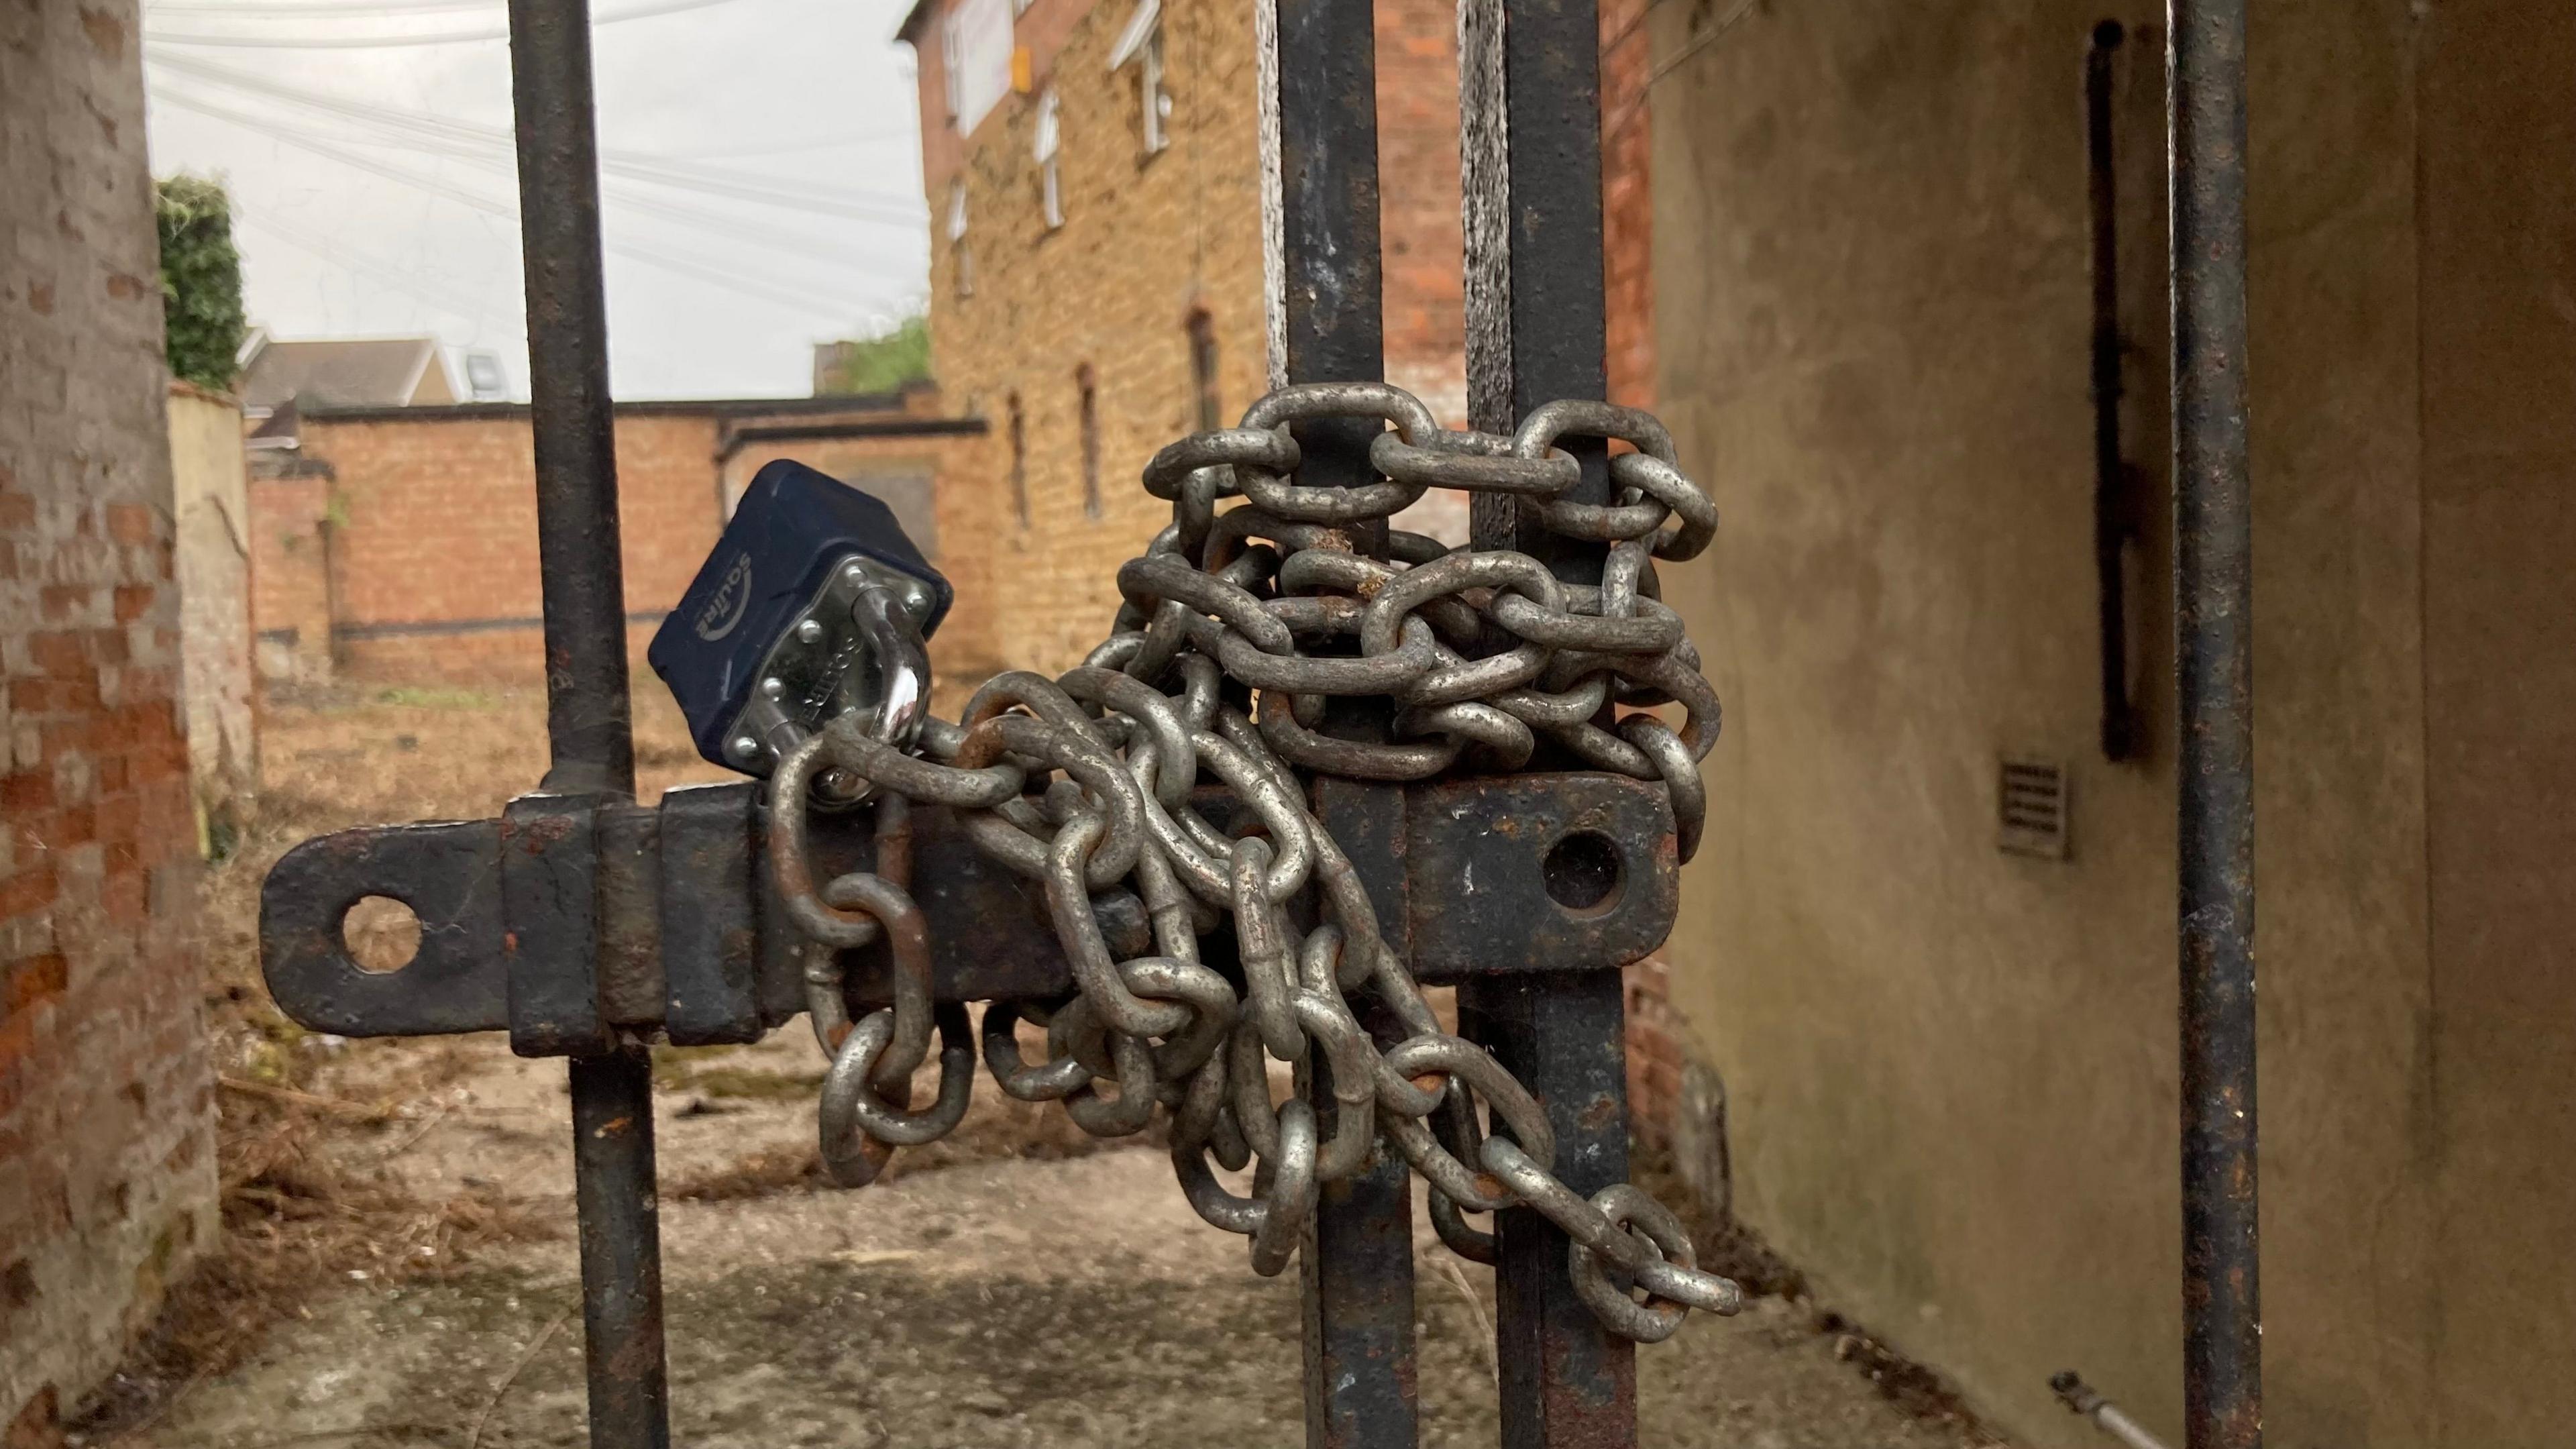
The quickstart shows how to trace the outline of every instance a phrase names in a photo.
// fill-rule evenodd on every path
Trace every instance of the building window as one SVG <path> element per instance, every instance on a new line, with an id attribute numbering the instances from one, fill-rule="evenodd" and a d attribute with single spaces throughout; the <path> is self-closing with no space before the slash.
<path id="1" fill-rule="evenodd" d="M 1165 125 L 1171 110 L 1171 100 L 1164 87 L 1161 38 L 1158 30 L 1144 45 L 1139 67 L 1139 87 L 1141 106 L 1140 129 L 1143 155 L 1149 157 L 1164 150 L 1169 145 Z"/>
<path id="2" fill-rule="evenodd" d="M 1159 26 L 1159 0 L 1141 0 L 1113 47 L 1108 67 L 1113 72 L 1132 64 L 1136 65 L 1140 115 L 1140 164 L 1168 147 L 1167 122 L 1173 106 L 1164 83 L 1164 52 Z"/>
<path id="3" fill-rule="evenodd" d="M 1024 408 L 1019 394 L 1014 390 L 1007 398 L 1010 463 L 1009 478 L 1016 517 L 1021 528 L 1026 529 L 1032 524 L 1026 477 L 1026 440 Z"/>
<path id="4" fill-rule="evenodd" d="M 1060 97 L 1051 86 L 1040 98 L 1034 140 L 1034 157 L 1038 166 L 1044 223 L 1049 230 L 1060 228 L 1065 223 L 1059 162 L 1060 140 Z"/>
<path id="5" fill-rule="evenodd" d="M 946 224 L 952 262 L 955 295 L 960 298 L 972 297 L 974 288 L 972 248 L 967 239 L 968 221 L 966 186 L 961 178 L 952 180 Z"/>
<path id="6" fill-rule="evenodd" d="M 1192 308 L 1186 322 L 1198 429 L 1205 431 L 1222 427 L 1222 409 L 1217 377 L 1218 347 L 1212 316 L 1206 308 Z"/>
<path id="7" fill-rule="evenodd" d="M 962 92 L 964 60 L 964 37 L 960 18 L 952 14 L 945 18 L 940 29 L 946 118 L 954 125 L 962 114 Z"/>
<path id="8" fill-rule="evenodd" d="M 1083 493 L 1086 516 L 1095 520 L 1102 516 L 1102 500 L 1100 479 L 1100 442 L 1095 371 L 1090 364 L 1084 363 L 1077 369 L 1076 378 L 1079 395 L 1079 412 Z"/>

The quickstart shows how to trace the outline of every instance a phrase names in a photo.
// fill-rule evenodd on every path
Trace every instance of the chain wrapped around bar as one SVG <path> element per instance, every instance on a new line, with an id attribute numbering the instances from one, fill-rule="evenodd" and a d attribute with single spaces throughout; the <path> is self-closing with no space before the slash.
<path id="1" fill-rule="evenodd" d="M 872 1181 L 896 1147 L 933 1141 L 961 1119 L 971 1091 L 972 1054 L 963 1006 L 935 1006 L 921 917 L 908 895 L 910 801 L 955 808 L 981 851 L 1042 886 L 1078 990 L 1067 1000 L 991 1002 L 981 1020 L 983 1058 L 1004 1093 L 1058 1102 L 1092 1135 L 1134 1135 L 1163 1110 L 1179 1186 L 1203 1219 L 1250 1238 L 1254 1270 L 1275 1275 L 1291 1258 L 1320 1191 L 1389 1146 L 1428 1180 L 1434 1226 L 1461 1255 L 1491 1263 L 1495 1241 L 1465 1215 L 1527 1205 L 1564 1229 L 1576 1290 L 1611 1331 L 1647 1343 L 1670 1336 L 1690 1308 L 1734 1313 L 1738 1285 L 1696 1268 L 1689 1235 L 1673 1214 L 1627 1183 L 1584 1198 L 1552 1176 L 1553 1134 L 1537 1101 L 1480 1046 L 1442 1030 L 1405 963 L 1384 941 L 1354 867 L 1309 809 L 1298 771 L 1384 782 L 1523 770 L 1546 741 L 1579 764 L 1664 785 L 1684 861 L 1698 846 L 1707 803 L 1698 765 L 1716 739 L 1719 709 L 1677 615 L 1657 602 L 1652 559 L 1691 559 L 1714 535 L 1715 506 L 1678 468 L 1669 435 L 1646 413 L 1589 401 L 1541 406 L 1510 436 L 1443 430 L 1413 395 L 1379 382 L 1284 387 L 1253 404 L 1238 427 L 1200 432 L 1163 449 L 1144 470 L 1144 488 L 1173 505 L 1172 523 L 1117 574 L 1124 602 L 1107 640 L 1059 679 L 1012 671 L 985 683 L 956 724 L 931 720 L 914 757 L 838 721 L 787 755 L 774 775 L 770 849 L 782 897 L 810 940 L 809 1008 L 831 1063 L 819 1111 L 824 1164 L 844 1186 Z M 1526 553 L 1460 548 L 1389 528 L 1382 559 L 1353 545 L 1434 486 L 1523 496 L 1557 534 L 1610 545 L 1600 586 L 1567 585 Z M 804 839 L 812 783 L 832 769 L 869 784 L 878 798 L 878 870 L 814 885 Z M 1369 451 L 1378 481 L 1349 489 L 1301 485 L 1292 421 L 1357 417 L 1386 423 Z M 885 933 L 894 963 L 894 1004 L 851 1024 L 837 960 Z M 1155 955 L 1115 960 L 1091 911 L 1092 893 L 1123 884 L 1147 906 Z M 1634 448 L 1608 460 L 1617 501 L 1596 506 L 1559 500 L 1580 474 L 1564 436 L 1619 440 Z M 1305 1100 L 1273 1101 L 1269 1063 L 1308 1060 L 1327 1063 L 1336 1107 L 1329 1135 Z M 1321 733 L 1326 699 L 1337 695 L 1389 701 L 1391 737 L 1363 742 Z M 1239 838 L 1220 832 L 1189 800 L 1213 779 L 1258 823 Z M 1353 994 L 1372 994 L 1407 1035 L 1381 1045 L 1352 1011 Z M 908 1084 L 939 1035 L 940 1084 L 934 1105 L 915 1111 Z M 1238 949 L 1233 972 L 1200 960 L 1199 937 L 1230 923 Z M 1023 1019 L 1046 1031 L 1047 1060 L 1027 1062 L 1015 1031 Z M 1256 1167 L 1249 1197 L 1228 1190 L 1208 1163 Z M 1301 933 L 1285 908 L 1311 889 L 1317 924 Z M 1646 709 L 1681 708 L 1679 731 Z"/>

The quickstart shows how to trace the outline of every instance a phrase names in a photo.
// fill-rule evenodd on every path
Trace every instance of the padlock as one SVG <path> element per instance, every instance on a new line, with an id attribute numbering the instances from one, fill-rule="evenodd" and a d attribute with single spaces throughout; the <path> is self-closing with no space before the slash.
<path id="1" fill-rule="evenodd" d="M 929 673 L 925 642 L 946 615 L 954 591 L 908 538 L 885 503 L 799 462 L 779 459 L 758 470 L 714 549 L 648 647 L 647 659 L 680 704 L 700 753 L 712 762 L 753 775 L 767 776 L 786 752 L 839 716 L 856 713 L 871 736 L 909 749 L 928 708 Z"/>

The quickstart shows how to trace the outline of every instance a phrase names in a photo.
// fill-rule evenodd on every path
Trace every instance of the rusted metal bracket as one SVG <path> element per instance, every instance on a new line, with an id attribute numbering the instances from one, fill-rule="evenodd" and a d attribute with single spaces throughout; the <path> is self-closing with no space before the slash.
<path id="1" fill-rule="evenodd" d="M 367 827 L 306 841 L 279 861 L 262 886 L 261 951 L 268 987 L 283 1010 L 306 1027 L 350 1036 L 426 1035 L 506 1029 L 522 1055 L 596 1053 L 621 1038 L 662 1038 L 679 1045 L 748 1042 L 804 1010 L 803 937 L 786 914 L 769 874 L 764 786 L 748 782 L 673 790 L 654 808 L 567 794 L 521 796 L 497 820 Z M 1316 804 L 1367 885 L 1385 935 L 1427 984 L 1491 974 L 1617 968 L 1657 947 L 1671 928 L 1678 896 L 1671 811 L 1660 786 L 1602 773 L 1570 773 L 1388 786 L 1331 781 Z M 929 922 L 939 1000 L 1046 999 L 1073 990 L 1038 882 L 1017 876 L 976 849 L 953 811 L 916 807 L 914 892 Z M 368 971 L 350 955 L 341 924 L 350 907 L 369 895 L 401 900 L 421 921 L 415 957 L 394 971 Z M 869 869 L 875 853 L 871 810 L 819 817 L 811 834 L 818 875 Z M 1092 902 L 1111 950 L 1123 958 L 1151 951 L 1145 910 L 1131 893 L 1110 890 Z M 847 976 L 857 1002 L 890 1000 L 891 965 L 881 944 L 851 954 Z M 1201 806 L 1220 830 L 1251 827 L 1221 814 L 1224 798 L 1213 791 Z"/>

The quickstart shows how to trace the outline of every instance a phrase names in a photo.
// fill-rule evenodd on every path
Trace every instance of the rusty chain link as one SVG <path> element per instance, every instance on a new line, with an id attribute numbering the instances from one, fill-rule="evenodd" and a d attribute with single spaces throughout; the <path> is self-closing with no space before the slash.
<path id="1" fill-rule="evenodd" d="M 1116 578 L 1124 602 L 1107 641 L 1057 680 L 1015 670 L 986 682 L 955 724 L 929 719 L 916 758 L 840 719 L 784 757 L 773 777 L 770 852 L 786 906 L 809 938 L 808 1009 L 830 1063 L 819 1112 L 823 1162 L 836 1183 L 859 1187 L 877 1176 L 896 1147 L 935 1141 L 965 1114 L 975 1053 L 963 1005 L 935 1006 L 923 919 L 909 896 L 911 802 L 952 806 L 986 855 L 1039 883 L 1078 990 L 1067 1001 L 990 1003 L 981 1021 L 982 1056 L 1005 1094 L 1062 1104 L 1083 1130 L 1106 1138 L 1143 1132 L 1161 1107 L 1180 1188 L 1206 1222 L 1250 1238 L 1254 1270 L 1275 1275 L 1290 1260 L 1321 1191 L 1389 1146 L 1430 1183 L 1433 1224 L 1454 1251 L 1491 1263 L 1494 1240 L 1464 1216 L 1526 1205 L 1565 1230 L 1576 1292 L 1611 1331 L 1641 1342 L 1668 1338 L 1690 1309 L 1736 1312 L 1738 1285 L 1696 1268 L 1690 1236 L 1673 1214 L 1627 1183 L 1583 1198 L 1552 1175 L 1554 1137 L 1538 1101 L 1479 1045 L 1442 1031 L 1406 965 L 1384 941 L 1355 868 L 1313 814 L 1296 770 L 1388 783 L 1422 780 L 1465 763 L 1486 774 L 1524 769 L 1546 742 L 1587 766 L 1665 785 L 1683 861 L 1701 838 L 1707 802 L 1699 767 L 1718 734 L 1719 707 L 1676 615 L 1657 600 L 1652 560 L 1691 559 L 1714 535 L 1715 506 L 1678 468 L 1669 434 L 1646 413 L 1596 402 L 1548 403 L 1509 436 L 1442 430 L 1418 398 L 1382 382 L 1284 387 L 1253 404 L 1238 427 L 1201 432 L 1166 447 L 1144 469 L 1144 488 L 1173 506 L 1172 522 Z M 1435 486 L 1534 499 L 1548 528 L 1610 549 L 1600 586 L 1569 585 L 1525 553 L 1459 548 L 1388 528 L 1383 559 L 1354 543 Z M 833 770 L 877 792 L 877 870 L 814 884 L 805 841 L 812 788 Z M 1333 418 L 1383 421 L 1369 455 L 1380 480 L 1352 488 L 1306 486 L 1289 422 Z M 885 935 L 894 964 L 894 1004 L 850 1022 L 838 954 Z M 1116 960 L 1091 910 L 1092 892 L 1128 884 L 1148 909 L 1156 954 Z M 1560 438 L 1620 440 L 1608 505 L 1563 501 L 1581 471 Z M 1272 1100 L 1271 1061 L 1328 1065 L 1335 1109 L 1329 1133 L 1304 1099 Z M 1327 698 L 1388 700 L 1392 736 L 1363 742 L 1320 732 Z M 1231 838 L 1188 803 L 1213 778 L 1252 816 L 1260 833 Z M 1351 1010 L 1351 992 L 1372 994 L 1407 1034 L 1382 1048 Z M 1199 936 L 1231 923 L 1240 979 L 1199 959 Z M 938 1037 L 937 1098 L 916 1110 L 909 1085 Z M 1028 1063 L 1015 1031 L 1024 1020 L 1046 1031 L 1048 1060 Z M 1209 1166 L 1255 1168 L 1249 1197 L 1234 1193 Z M 1301 933 L 1285 907 L 1311 888 L 1318 923 Z M 1680 706 L 1682 729 L 1644 710 Z"/>

